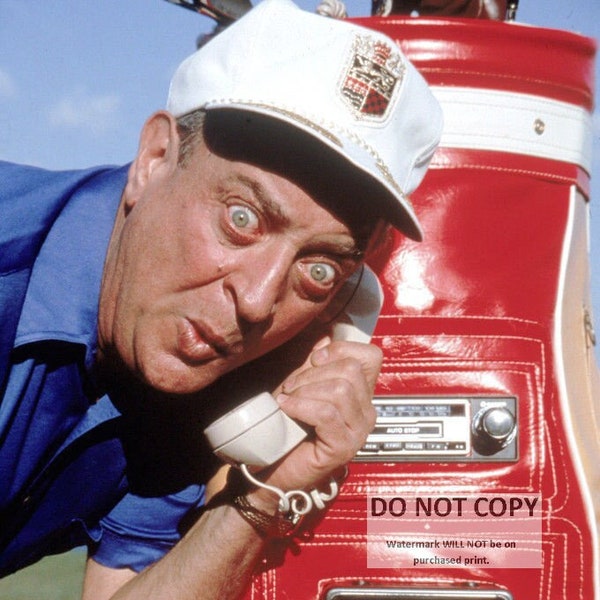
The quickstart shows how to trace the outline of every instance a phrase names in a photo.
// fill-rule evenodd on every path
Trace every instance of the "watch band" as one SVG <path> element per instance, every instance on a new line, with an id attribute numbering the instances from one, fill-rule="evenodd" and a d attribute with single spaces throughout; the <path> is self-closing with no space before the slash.
<path id="1" fill-rule="evenodd" d="M 238 495 L 233 497 L 232 502 L 234 506 L 242 518 L 252 525 L 257 532 L 263 537 L 272 538 L 279 538 L 288 537 L 292 535 L 301 521 L 301 517 L 293 513 L 283 513 L 278 511 L 274 514 L 270 514 L 255 507 L 248 499 L 246 495 Z"/>

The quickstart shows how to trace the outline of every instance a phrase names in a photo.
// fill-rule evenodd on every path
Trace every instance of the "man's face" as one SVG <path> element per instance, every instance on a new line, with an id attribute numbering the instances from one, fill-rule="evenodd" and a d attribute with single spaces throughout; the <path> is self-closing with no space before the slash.
<path id="1" fill-rule="evenodd" d="M 127 368 L 156 389 L 170 393 L 189 393 L 201 389 L 228 371 L 271 350 L 295 335 L 322 312 L 341 282 L 358 266 L 358 251 L 349 227 L 313 200 L 301 188 L 281 176 L 246 163 L 230 161 L 215 155 L 201 144 L 185 168 L 173 164 L 173 160 L 156 161 L 134 193 L 126 193 L 124 217 L 111 243 L 101 303 L 100 345 L 117 351 Z"/>

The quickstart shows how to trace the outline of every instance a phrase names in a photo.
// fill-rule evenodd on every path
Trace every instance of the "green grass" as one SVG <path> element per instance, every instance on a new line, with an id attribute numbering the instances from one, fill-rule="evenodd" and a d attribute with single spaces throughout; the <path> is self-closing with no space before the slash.
<path id="1" fill-rule="evenodd" d="M 61 555 L 48 557 L 26 569 L 0 580 L 0 600 L 79 600 L 81 593 L 81 588 L 86 555 L 85 551 L 80 549 Z"/>

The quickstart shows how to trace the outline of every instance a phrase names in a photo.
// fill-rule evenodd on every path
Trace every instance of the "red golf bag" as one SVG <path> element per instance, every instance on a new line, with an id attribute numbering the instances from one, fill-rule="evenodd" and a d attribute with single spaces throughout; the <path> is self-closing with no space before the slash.
<path id="1" fill-rule="evenodd" d="M 422 244 L 394 236 L 374 263 L 387 295 L 373 341 L 384 350 L 384 365 L 376 391 L 379 423 L 355 462 L 337 500 L 311 535 L 284 553 L 274 549 L 257 574 L 247 597 L 255 599 L 582 600 L 600 599 L 598 525 L 600 514 L 600 402 L 588 281 L 588 225 L 594 44 L 574 34 L 495 21 L 443 18 L 391 18 L 370 17 L 360 22 L 394 37 L 434 89 L 445 110 L 445 134 L 425 181 L 412 198 L 426 236 Z"/>

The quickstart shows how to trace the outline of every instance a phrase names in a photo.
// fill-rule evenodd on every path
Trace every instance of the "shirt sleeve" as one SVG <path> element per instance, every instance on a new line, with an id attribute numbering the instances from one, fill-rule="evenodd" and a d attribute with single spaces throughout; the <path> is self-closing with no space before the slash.
<path id="1" fill-rule="evenodd" d="M 205 485 L 192 485 L 177 493 L 162 497 L 143 497 L 129 493 L 117 504 L 109 514 L 100 521 L 100 541 L 89 551 L 95 561 L 110 568 L 129 568 L 138 573 L 160 559 L 179 541 L 187 529 L 186 522 L 205 504 Z"/>

